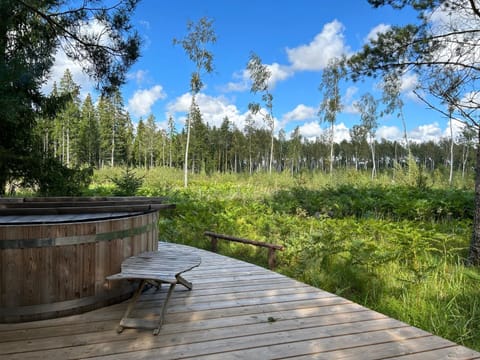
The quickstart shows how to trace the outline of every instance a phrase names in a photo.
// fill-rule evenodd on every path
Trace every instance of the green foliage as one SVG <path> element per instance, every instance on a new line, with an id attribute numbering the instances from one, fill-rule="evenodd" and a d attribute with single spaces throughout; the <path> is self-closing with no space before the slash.
<path id="1" fill-rule="evenodd" d="M 143 182 L 143 177 L 136 176 L 135 172 L 127 167 L 120 176 L 109 178 L 114 183 L 115 187 L 114 192 L 113 190 L 114 195 L 119 196 L 134 196 L 141 187 Z"/>
<path id="2" fill-rule="evenodd" d="M 328 186 L 320 190 L 313 190 L 302 187 L 293 187 L 289 189 L 279 190 L 266 200 L 274 211 L 290 214 L 296 214 L 298 209 L 302 209 L 310 216 L 336 218 L 354 217 L 399 220 L 403 219 L 429 221 L 447 221 L 453 219 L 459 220 L 467 218 L 472 220 L 474 211 L 474 192 L 457 189 L 423 189 L 415 187 L 399 186 L 388 186 L 374 185 L 366 187 L 351 185 L 340 185 L 336 187 Z"/>
<path id="3" fill-rule="evenodd" d="M 35 181 L 29 185 L 38 187 L 37 195 L 48 196 L 79 196 L 83 193 L 90 183 L 93 172 L 93 168 L 67 168 L 58 160 L 54 158 L 46 158 L 41 161 L 33 171 L 35 173 L 31 178 L 35 179 Z"/>
<path id="4" fill-rule="evenodd" d="M 337 294 L 393 317 L 475 349 L 480 349 L 480 269 L 463 266 L 471 234 L 473 207 L 473 191 L 448 188 L 422 188 L 415 186 L 379 184 L 380 178 L 373 185 L 366 171 L 361 178 L 358 172 L 337 172 L 334 179 L 324 174 L 292 176 L 286 173 L 273 176 L 263 173 L 247 176 L 231 174 L 193 175 L 188 189 L 184 189 L 181 170 L 153 169 L 142 173 L 146 178 L 138 193 L 143 195 L 166 196 L 178 206 L 174 212 L 162 214 L 159 221 L 160 239 L 209 249 L 211 243 L 202 233 L 207 230 L 284 245 L 286 250 L 277 253 L 278 266 L 277 271 L 330 292 Z M 242 244 L 219 241 L 220 253 L 267 267 L 266 250 Z M 104 182 L 107 178 L 105 171 L 96 173 L 95 180 Z"/>
<path id="5" fill-rule="evenodd" d="M 64 1 L 45 1 L 29 2 L 6 0 L 0 2 L 0 72 L 0 195 L 4 194 L 6 182 L 23 178 L 27 182 L 40 182 L 44 192 L 55 192 L 64 186 L 55 183 L 50 177 L 65 175 L 64 185 L 72 175 L 49 162 L 42 171 L 41 178 L 29 178 L 33 173 L 30 168 L 31 162 L 41 163 L 43 157 L 51 155 L 39 150 L 36 137 L 35 126 L 39 117 L 50 118 L 60 109 L 58 99 L 46 97 L 41 93 L 41 87 L 50 72 L 56 52 L 61 43 L 67 57 L 78 61 L 103 90 L 108 91 L 119 86 L 125 79 L 126 72 L 139 55 L 139 35 L 132 31 L 129 15 L 136 6 L 136 1 L 120 1 L 110 6 L 100 4 L 95 0 L 87 0 L 73 4 L 66 10 Z M 95 34 L 83 31 L 82 24 L 95 20 L 105 25 L 104 31 Z M 100 38 L 104 36 L 109 39 L 108 45 L 104 45 Z M 58 172 L 47 175 L 44 173 L 50 169 Z"/>

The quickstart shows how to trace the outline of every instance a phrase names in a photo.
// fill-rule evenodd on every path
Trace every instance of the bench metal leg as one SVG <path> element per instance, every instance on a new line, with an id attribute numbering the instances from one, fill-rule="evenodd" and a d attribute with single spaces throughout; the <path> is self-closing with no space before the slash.
<path id="1" fill-rule="evenodd" d="M 147 282 L 147 280 L 142 280 L 140 284 L 130 302 L 120 322 L 120 324 L 117 328 L 117 333 L 121 333 L 124 329 L 124 325 L 126 325 L 126 320 L 133 309 L 138 299 L 142 292 L 144 287 Z"/>
<path id="2" fill-rule="evenodd" d="M 125 328 L 142 328 L 153 329 L 153 335 L 158 335 L 163 324 L 168 304 L 176 285 L 176 282 L 170 284 L 168 292 L 164 301 L 161 309 L 160 318 L 156 321 L 137 319 L 128 318 L 144 288 L 145 284 L 147 284 L 148 280 L 142 280 L 139 286 L 131 300 L 123 316 L 117 329 L 117 333 L 121 333 Z M 189 282 L 182 278 L 183 282 L 181 283 L 186 286 L 190 284 L 190 288 L 191 290 L 191 285 Z M 182 283 L 185 282 L 186 284 Z"/>
<path id="3" fill-rule="evenodd" d="M 187 288 L 188 290 L 192 290 L 193 285 L 192 284 L 192 283 L 183 278 L 181 275 L 177 275 L 176 278 L 177 282 L 181 284 Z"/>
<path id="4" fill-rule="evenodd" d="M 164 319 L 168 303 L 177 283 L 171 283 L 165 300 L 164 300 L 161 311 L 160 318 L 158 322 L 158 326 L 153 330 L 153 335 L 158 335 L 163 324 Z"/>

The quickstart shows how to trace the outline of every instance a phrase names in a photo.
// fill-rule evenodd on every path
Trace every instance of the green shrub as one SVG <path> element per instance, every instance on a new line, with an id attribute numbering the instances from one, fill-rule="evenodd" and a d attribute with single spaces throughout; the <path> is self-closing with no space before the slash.
<path id="1" fill-rule="evenodd" d="M 35 174 L 35 184 L 31 184 L 38 187 L 37 194 L 43 196 L 77 196 L 82 194 L 89 186 L 93 172 L 93 168 L 69 168 L 62 164 L 59 160 L 52 157 L 47 157 L 31 171 Z"/>
<path id="2" fill-rule="evenodd" d="M 134 196 L 143 184 L 143 177 L 136 176 L 135 172 L 127 167 L 119 176 L 113 177 L 109 179 L 114 183 L 115 187 L 113 191 L 114 195 L 119 196 Z"/>

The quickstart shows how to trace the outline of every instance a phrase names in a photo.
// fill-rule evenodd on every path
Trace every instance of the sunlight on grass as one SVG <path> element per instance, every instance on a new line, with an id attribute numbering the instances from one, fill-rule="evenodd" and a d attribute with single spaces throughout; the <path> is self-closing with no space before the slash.
<path id="1" fill-rule="evenodd" d="M 480 351 L 480 269 L 463 266 L 470 239 L 474 207 L 472 183 L 463 183 L 461 187 L 451 188 L 438 173 L 431 175 L 421 187 L 408 183 L 407 174 L 397 173 L 394 181 L 391 173 L 382 174 L 372 183 L 368 173 L 349 171 L 336 171 L 335 175 L 306 173 L 292 176 L 288 173 L 276 174 L 257 173 L 252 176 L 235 174 L 191 175 L 188 189 L 183 188 L 183 172 L 176 170 L 157 168 L 150 170 L 136 170 L 138 176 L 144 177 L 144 182 L 137 195 L 154 196 L 167 196 L 177 207 L 175 212 L 162 215 L 159 221 L 160 239 L 209 249 L 210 241 L 202 235 L 205 230 L 284 245 L 286 250 L 277 253 L 277 271 L 327 291 L 332 292 L 385 314 Z M 219 242 L 220 253 L 267 267 L 267 257 L 264 250 L 241 244 Z M 111 188 L 108 178 L 120 172 L 117 168 L 97 172 L 90 193 L 106 194 Z"/>

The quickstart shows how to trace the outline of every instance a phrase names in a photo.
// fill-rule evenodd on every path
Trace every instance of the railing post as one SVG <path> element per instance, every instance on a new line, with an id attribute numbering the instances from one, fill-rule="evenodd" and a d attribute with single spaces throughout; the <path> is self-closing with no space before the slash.
<path id="1" fill-rule="evenodd" d="M 216 237 L 211 236 L 211 251 L 213 252 L 217 252 L 217 243 L 218 241 Z"/>
<path id="2" fill-rule="evenodd" d="M 271 248 L 268 248 L 268 263 L 269 269 L 273 270 L 274 269 L 276 264 L 275 263 L 275 250 L 277 249 L 269 247 Z"/>

